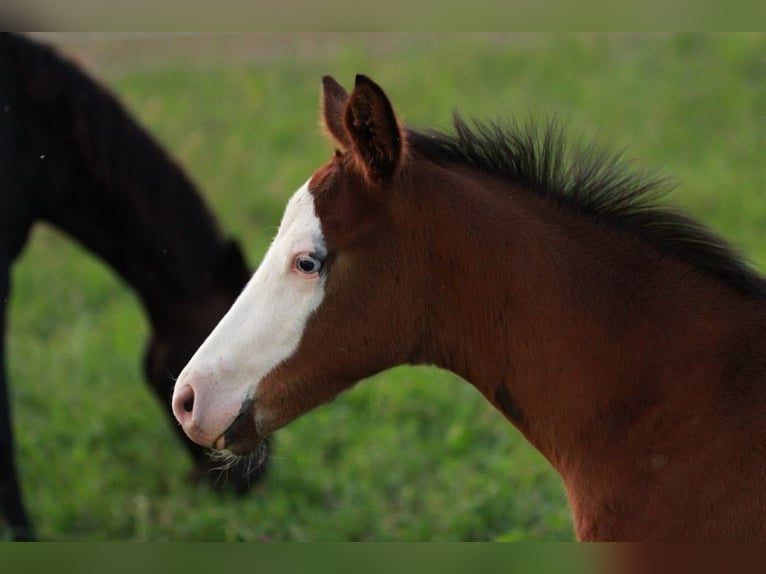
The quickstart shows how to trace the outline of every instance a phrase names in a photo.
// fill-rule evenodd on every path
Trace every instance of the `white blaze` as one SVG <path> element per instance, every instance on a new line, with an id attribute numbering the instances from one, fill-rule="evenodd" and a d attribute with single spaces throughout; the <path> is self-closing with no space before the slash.
<path id="1" fill-rule="evenodd" d="M 181 422 L 192 439 L 210 446 L 226 430 L 238 413 L 243 402 L 253 396 L 260 381 L 274 368 L 293 354 L 298 346 L 308 319 L 322 301 L 324 293 L 324 277 L 309 279 L 295 271 L 295 259 L 298 254 L 310 252 L 324 255 L 325 247 L 320 222 L 316 215 L 312 196 L 306 182 L 293 196 L 288 203 L 278 232 L 259 267 L 231 308 L 200 347 L 183 370 L 175 385 L 174 398 L 185 385 L 191 385 L 195 393 L 193 419 Z"/>

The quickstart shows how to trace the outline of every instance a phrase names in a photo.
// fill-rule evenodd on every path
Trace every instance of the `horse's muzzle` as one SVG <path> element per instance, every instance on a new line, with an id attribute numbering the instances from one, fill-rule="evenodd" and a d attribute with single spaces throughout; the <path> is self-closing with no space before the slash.
<path id="1" fill-rule="evenodd" d="M 216 442 L 216 448 L 222 448 L 237 456 L 245 456 L 254 452 L 262 442 L 262 438 L 257 429 L 255 421 L 254 404 L 253 398 L 248 398 L 243 401 L 239 413 L 227 430 L 222 434 L 222 440 Z"/>

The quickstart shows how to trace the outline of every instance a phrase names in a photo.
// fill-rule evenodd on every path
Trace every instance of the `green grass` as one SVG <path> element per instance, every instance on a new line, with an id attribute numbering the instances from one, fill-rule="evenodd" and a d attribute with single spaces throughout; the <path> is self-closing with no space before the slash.
<path id="1" fill-rule="evenodd" d="M 135 298 L 99 263 L 55 231 L 39 226 L 15 269 L 8 348 L 19 465 L 27 503 L 41 538 L 63 540 L 568 540 L 574 536 L 561 482 L 545 460 L 471 387 L 450 374 L 433 369 L 401 367 L 379 375 L 277 433 L 274 463 L 265 487 L 245 498 L 220 496 L 184 480 L 189 464 L 159 406 L 141 380 L 140 358 L 148 327 Z M 723 36 L 298 36 L 253 36 L 61 42 L 112 89 L 195 177 L 225 228 L 242 239 L 251 261 L 257 264 L 279 222 L 285 200 L 332 151 L 318 129 L 319 77 L 328 72 L 349 87 L 356 72 L 368 73 L 386 89 L 404 119 L 414 126 L 447 127 L 454 109 L 476 118 L 558 114 L 572 129 L 627 148 L 637 163 L 676 177 L 680 185 L 671 200 L 721 232 L 763 268 L 766 263 L 766 36 Z"/>

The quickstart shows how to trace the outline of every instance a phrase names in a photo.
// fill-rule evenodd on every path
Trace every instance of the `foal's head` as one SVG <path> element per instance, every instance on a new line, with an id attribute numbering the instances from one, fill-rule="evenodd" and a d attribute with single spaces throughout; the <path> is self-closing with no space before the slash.
<path id="1" fill-rule="evenodd" d="M 333 159 L 317 170 L 289 201 L 276 237 L 244 292 L 183 371 L 176 384 L 173 401 L 174 412 L 187 434 L 199 444 L 244 455 L 256 448 L 263 437 L 359 381 L 382 370 L 417 358 L 427 284 L 423 276 L 427 249 L 413 249 L 419 230 L 404 215 L 399 196 L 405 195 L 407 148 L 405 135 L 384 92 L 369 79 L 360 75 L 350 96 L 332 78 L 324 78 L 323 122 L 336 147 Z"/>

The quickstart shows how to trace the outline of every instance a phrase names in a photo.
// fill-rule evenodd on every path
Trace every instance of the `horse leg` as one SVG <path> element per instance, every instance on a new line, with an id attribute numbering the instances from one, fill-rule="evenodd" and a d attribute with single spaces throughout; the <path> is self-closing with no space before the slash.
<path id="1" fill-rule="evenodd" d="M 13 438 L 11 420 L 11 407 L 7 384 L 5 357 L 5 348 L 6 308 L 10 289 L 9 266 L 5 263 L 0 270 L 0 525 L 4 522 L 12 540 L 20 541 L 33 539 L 32 528 L 23 504 L 21 490 L 18 480 L 15 465 Z"/>

